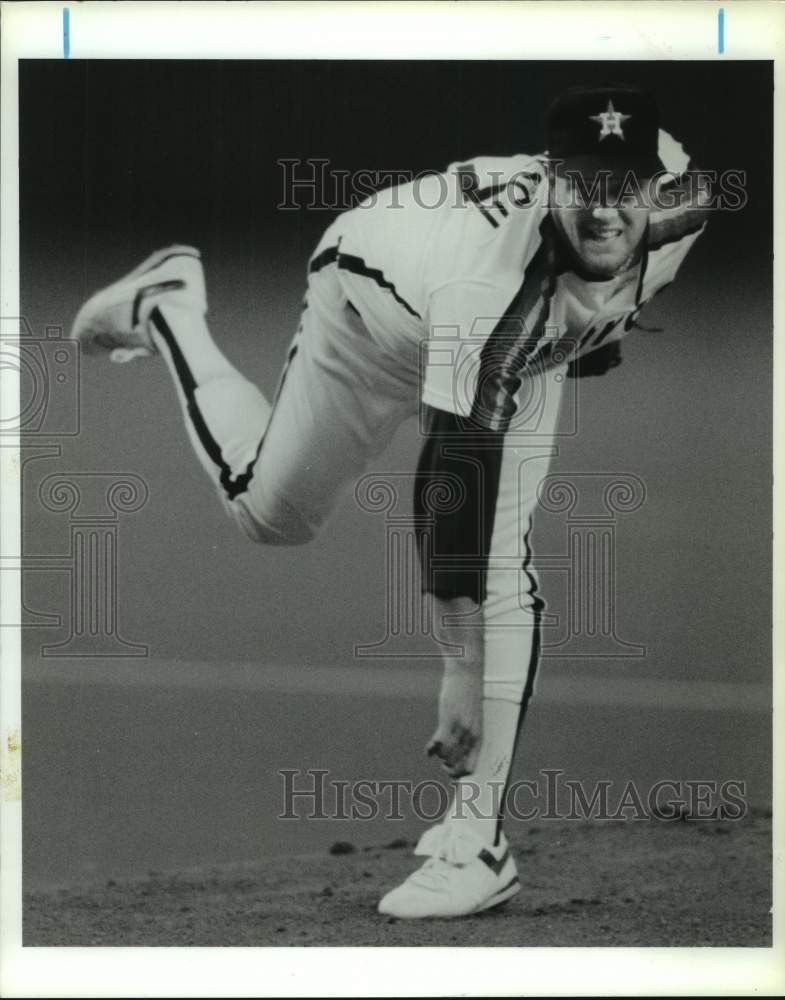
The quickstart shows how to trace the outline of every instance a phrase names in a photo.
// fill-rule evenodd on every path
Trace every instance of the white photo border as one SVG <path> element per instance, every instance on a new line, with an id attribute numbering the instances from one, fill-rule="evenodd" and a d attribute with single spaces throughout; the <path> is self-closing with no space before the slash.
<path id="1" fill-rule="evenodd" d="M 1 724 L 3 759 L 3 800 L 0 818 L 1 887 L 0 994 L 7 996 L 232 996 L 595 995 L 776 994 L 785 991 L 782 908 L 784 859 L 782 828 L 785 745 L 783 725 L 783 514 L 783 334 L 785 330 L 785 227 L 783 223 L 785 51 L 785 5 L 773 2 L 704 2 L 361 3 L 316 2 L 246 3 L 2 3 L 2 152 L 0 317 L 19 317 L 18 61 L 23 58 L 103 58 L 264 59 L 275 58 L 675 60 L 773 60 L 775 84 L 775 481 L 774 624 L 774 759 L 775 915 L 773 948 L 590 949 L 498 948 L 481 964 L 474 949 L 338 948 L 308 949 L 307 961 L 297 948 L 22 948 L 21 943 L 21 802 L 18 796 L 19 753 L 12 750 L 21 722 L 19 629 L 3 626 Z M 0 453 L 2 515 L 0 541 L 5 559 L 18 555 L 20 525 L 18 441 L 6 436 Z M 2 623 L 19 620 L 20 574 L 0 573 Z M 2 415 L 7 417 L 19 396 L 18 371 L 5 367 L 0 372 Z"/>

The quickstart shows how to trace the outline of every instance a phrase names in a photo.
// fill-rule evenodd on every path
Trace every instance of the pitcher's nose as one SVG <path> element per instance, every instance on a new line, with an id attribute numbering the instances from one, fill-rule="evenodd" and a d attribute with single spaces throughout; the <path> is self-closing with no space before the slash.
<path id="1" fill-rule="evenodd" d="M 619 217 L 618 210 L 614 207 L 602 205 L 597 205 L 592 208 L 592 218 L 599 222 L 608 223 L 618 221 Z"/>

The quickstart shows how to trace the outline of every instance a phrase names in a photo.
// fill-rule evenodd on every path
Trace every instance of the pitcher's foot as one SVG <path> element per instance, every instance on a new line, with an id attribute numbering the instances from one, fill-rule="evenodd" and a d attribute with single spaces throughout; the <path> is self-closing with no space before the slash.
<path id="1" fill-rule="evenodd" d="M 199 251 L 191 246 L 175 245 L 157 251 L 127 275 L 93 295 L 81 308 L 74 322 L 71 337 L 79 340 L 85 353 L 109 349 L 113 361 L 123 362 L 158 353 L 146 323 L 153 308 L 163 303 L 199 309 L 203 314 L 206 310 L 206 295 L 202 266 Z"/>
<path id="2" fill-rule="evenodd" d="M 460 917 L 480 912 L 501 905 L 520 891 L 519 876 L 506 839 L 501 833 L 498 845 L 490 846 L 471 830 L 462 826 L 459 821 L 434 826 L 421 837 L 414 853 L 428 858 L 425 863 L 399 886 L 385 895 L 378 905 L 378 913 L 403 919 Z"/>

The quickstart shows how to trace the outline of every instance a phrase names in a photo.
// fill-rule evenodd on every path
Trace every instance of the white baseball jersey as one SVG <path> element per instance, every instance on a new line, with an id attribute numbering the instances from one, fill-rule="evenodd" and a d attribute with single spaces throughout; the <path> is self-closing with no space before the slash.
<path id="1" fill-rule="evenodd" d="M 431 406 L 463 416 L 473 415 L 483 426 L 501 430 L 509 424 L 521 378 L 562 364 L 626 336 L 646 301 L 671 282 L 704 225 L 705 212 L 689 205 L 651 213 L 645 249 L 640 261 L 617 277 L 602 281 L 584 280 L 572 271 L 554 268 L 553 239 L 544 157 L 520 155 L 511 157 L 483 157 L 378 193 L 342 216 L 329 229 L 311 263 L 311 271 L 335 262 L 348 299 L 379 346 L 398 364 L 421 370 L 422 399 Z M 680 146 L 662 132 L 660 149 L 666 168 L 678 177 L 688 163 Z"/>

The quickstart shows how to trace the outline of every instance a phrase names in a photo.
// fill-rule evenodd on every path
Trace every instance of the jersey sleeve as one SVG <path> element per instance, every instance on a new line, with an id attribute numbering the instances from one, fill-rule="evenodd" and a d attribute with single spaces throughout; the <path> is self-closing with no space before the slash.
<path id="1" fill-rule="evenodd" d="M 504 434 L 477 427 L 467 428 L 453 413 L 429 407 L 426 412 L 425 435 L 419 459 L 415 482 L 414 508 L 418 527 L 416 531 L 423 590 L 442 598 L 468 597 L 480 605 L 487 597 L 487 575 L 504 444 Z"/>
<path id="2" fill-rule="evenodd" d="M 658 152 L 666 172 L 659 180 L 656 193 L 656 204 L 650 215 L 648 247 L 655 250 L 666 245 L 676 243 L 687 237 L 701 233 L 707 223 L 712 197 L 712 193 L 705 174 L 701 174 L 680 143 L 664 130 L 660 130 Z"/>

